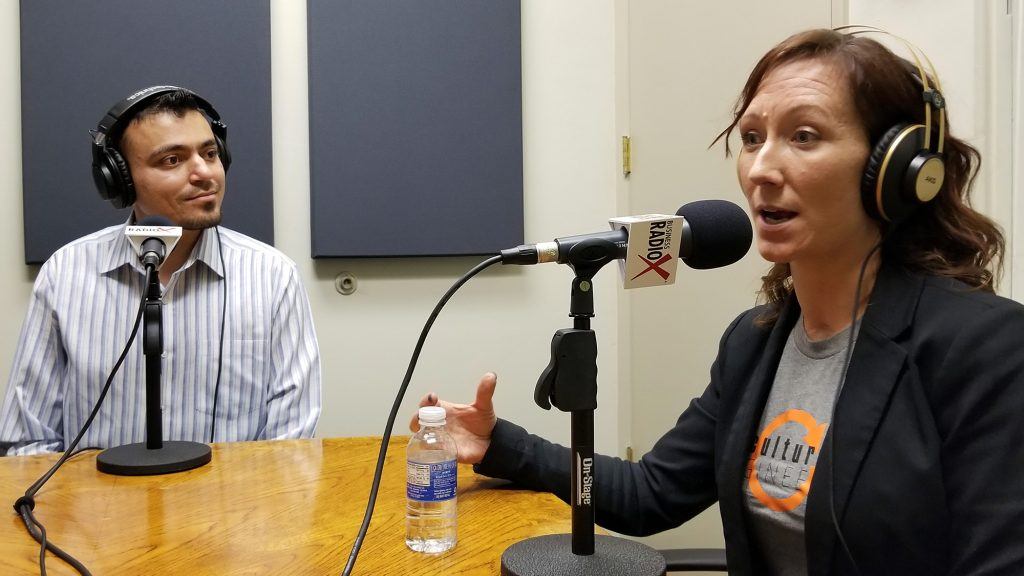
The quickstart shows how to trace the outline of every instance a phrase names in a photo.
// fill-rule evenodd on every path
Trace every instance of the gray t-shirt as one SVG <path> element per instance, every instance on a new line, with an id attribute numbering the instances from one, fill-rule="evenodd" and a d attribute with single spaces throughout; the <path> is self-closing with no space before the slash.
<path id="1" fill-rule="evenodd" d="M 825 340 L 810 341 L 804 329 L 802 315 L 786 343 L 758 430 L 758 438 L 746 470 L 746 505 L 751 524 L 751 533 L 774 576 L 806 576 L 807 568 L 804 532 L 806 498 L 812 482 L 816 464 L 831 417 L 835 396 L 842 377 L 850 333 L 849 328 Z"/>

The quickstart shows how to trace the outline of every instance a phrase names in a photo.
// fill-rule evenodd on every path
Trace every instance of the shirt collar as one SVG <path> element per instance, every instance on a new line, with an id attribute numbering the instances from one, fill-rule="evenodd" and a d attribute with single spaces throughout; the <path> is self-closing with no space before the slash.
<path id="1" fill-rule="evenodd" d="M 205 229 L 201 232 L 200 237 L 189 258 L 181 269 L 185 269 L 196 261 L 200 261 L 219 276 L 223 278 L 225 272 L 223 268 L 220 255 L 221 249 L 220 243 L 222 238 L 218 227 Z"/>
<path id="2" fill-rule="evenodd" d="M 115 231 L 115 236 L 101 268 L 101 273 L 106 274 L 119 269 L 124 266 L 130 266 L 143 275 L 145 271 L 125 233 L 126 226 L 134 224 L 134 214 L 131 214 L 125 224 Z M 220 234 L 216 231 L 210 233 L 210 229 L 204 229 L 200 235 L 199 240 L 180 270 L 186 270 L 196 262 L 201 262 L 220 277 L 224 278 L 224 271 L 219 252 Z"/>

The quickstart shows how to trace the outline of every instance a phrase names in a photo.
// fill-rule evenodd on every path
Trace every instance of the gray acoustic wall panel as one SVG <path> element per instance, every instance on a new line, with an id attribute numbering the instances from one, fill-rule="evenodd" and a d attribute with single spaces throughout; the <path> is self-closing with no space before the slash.
<path id="1" fill-rule="evenodd" d="M 485 254 L 523 242 L 520 0 L 308 0 L 312 250 L 313 257 L 350 257 Z"/>
<path id="2" fill-rule="evenodd" d="M 270 0 L 22 0 L 21 7 L 22 111 L 23 170 L 26 262 L 43 262 L 56 248 L 73 239 L 127 218 L 128 210 L 117 211 L 96 192 L 91 177 L 90 133 L 110 106 L 142 87 L 160 84 L 181 85 L 194 90 L 213 104 L 228 127 L 228 142 L 234 160 L 227 177 L 223 224 L 269 243 L 273 242 L 270 79 Z"/>

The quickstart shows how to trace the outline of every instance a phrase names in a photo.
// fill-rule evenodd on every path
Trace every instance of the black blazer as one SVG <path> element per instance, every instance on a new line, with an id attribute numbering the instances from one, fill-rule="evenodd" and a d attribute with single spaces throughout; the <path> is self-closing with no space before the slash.
<path id="1" fill-rule="evenodd" d="M 1024 575 L 1024 305 L 946 279 L 916 276 L 883 265 L 875 285 L 828 435 L 835 434 L 835 483 L 830 473 L 831 458 L 827 440 L 818 460 L 806 508 L 805 534 L 809 576 L 857 574 L 838 542 L 831 518 L 828 492 L 834 490 L 836 516 L 861 575 Z M 724 333 L 707 390 L 685 410 L 676 423 L 637 464 L 602 456 L 595 461 L 596 520 L 602 526 L 625 534 L 646 535 L 677 526 L 719 500 L 730 575 L 765 575 L 767 571 L 749 532 L 744 503 L 745 474 L 766 400 L 785 341 L 799 316 L 799 304 L 791 297 L 774 328 L 759 328 L 753 321 L 763 310 L 758 307 L 739 316 Z M 478 472 L 517 481 L 534 489 L 549 491 L 569 501 L 569 450 L 547 442 L 506 421 L 499 421 Z"/>

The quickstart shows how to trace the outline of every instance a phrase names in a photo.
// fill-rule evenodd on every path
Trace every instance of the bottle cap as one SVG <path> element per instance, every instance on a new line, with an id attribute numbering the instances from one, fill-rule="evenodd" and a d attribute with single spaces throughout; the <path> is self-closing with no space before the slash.
<path id="1" fill-rule="evenodd" d="M 421 425 L 441 425 L 445 424 L 446 418 L 446 413 L 444 408 L 440 406 L 427 406 L 425 407 L 420 407 L 418 413 L 419 421 Z"/>

